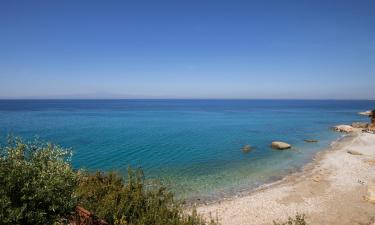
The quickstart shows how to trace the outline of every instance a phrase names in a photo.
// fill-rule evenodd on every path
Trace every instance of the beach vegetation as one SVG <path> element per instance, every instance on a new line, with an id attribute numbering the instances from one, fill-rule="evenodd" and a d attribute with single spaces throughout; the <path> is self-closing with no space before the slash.
<path id="1" fill-rule="evenodd" d="M 290 217 L 289 216 L 288 221 L 282 223 L 278 223 L 274 221 L 274 225 L 308 225 L 308 224 L 305 220 L 305 215 L 303 214 L 298 214 L 298 212 L 294 218 Z"/>
<path id="2" fill-rule="evenodd" d="M 114 172 L 105 173 L 101 172 L 91 173 L 73 169 L 71 165 L 71 151 L 49 143 L 43 143 L 37 140 L 33 142 L 27 143 L 17 138 L 10 138 L 7 145 L 0 148 L 0 224 L 9 225 L 24 225 L 67 224 L 73 219 L 76 206 L 81 206 L 93 213 L 95 218 L 102 219 L 112 225 L 191 225 L 218 224 L 215 220 L 206 221 L 194 210 L 189 213 L 184 212 L 182 202 L 175 199 L 172 193 L 163 185 L 148 185 L 141 170 L 129 169 L 126 179 Z"/>
<path id="3" fill-rule="evenodd" d="M 99 172 L 90 175 L 84 176 L 77 190 L 79 198 L 79 204 L 93 213 L 100 218 L 112 224 L 119 225 L 149 225 L 147 224 L 164 225 L 172 224 L 181 225 L 190 225 L 206 224 L 206 221 L 202 218 L 194 211 L 190 214 L 184 214 L 182 207 L 182 202 L 175 200 L 172 193 L 167 190 L 164 186 L 158 185 L 146 185 L 142 170 L 134 170 L 129 168 L 126 181 L 115 172 L 105 173 Z M 214 220 L 209 222 L 214 225 Z"/>
<path id="4" fill-rule="evenodd" d="M 26 225 L 30 224 L 37 225 L 52 224 L 68 217 L 73 210 L 77 202 L 75 192 L 79 179 L 79 173 L 73 170 L 70 164 L 71 155 L 71 151 L 49 143 L 43 143 L 37 140 L 27 143 L 17 138 L 10 138 L 7 145 L 0 148 L 0 223 L 5 225 L 18 224 Z"/>

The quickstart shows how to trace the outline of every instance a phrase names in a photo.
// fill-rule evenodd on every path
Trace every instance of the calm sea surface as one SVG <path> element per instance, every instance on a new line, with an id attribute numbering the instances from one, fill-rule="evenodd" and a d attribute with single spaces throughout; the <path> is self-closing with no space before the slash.
<path id="1" fill-rule="evenodd" d="M 128 166 L 142 167 L 147 177 L 163 179 L 179 196 L 189 198 L 212 198 L 255 187 L 288 174 L 311 160 L 314 153 L 328 146 L 331 141 L 336 139 L 341 135 L 328 130 L 333 125 L 355 121 L 367 121 L 368 117 L 358 116 L 357 112 L 375 108 L 375 101 L 320 101 L 288 100 L 0 100 L 0 136 L 2 143 L 9 133 L 28 139 L 38 136 L 43 139 L 57 143 L 64 147 L 70 147 L 74 150 L 73 163 L 75 168 L 83 167 L 89 170 L 117 170 L 123 173 Z M 290 143 L 296 148 L 286 151 L 271 150 L 269 146 L 272 140 L 282 140 Z M 255 150 L 245 155 L 240 149 L 247 144 L 253 146 Z M 318 139 L 319 143 L 305 143 L 303 139 Z"/>

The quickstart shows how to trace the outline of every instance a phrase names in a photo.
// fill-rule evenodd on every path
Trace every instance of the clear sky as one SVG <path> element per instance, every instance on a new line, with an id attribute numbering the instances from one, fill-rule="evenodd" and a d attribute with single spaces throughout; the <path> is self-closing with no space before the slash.
<path id="1" fill-rule="evenodd" d="M 273 98 L 344 99 L 375 99 L 375 0 L 331 1 L 306 0 L 222 1 L 187 0 L 161 1 L 88 1 L 36 1 L 0 0 L 0 98 Z"/>

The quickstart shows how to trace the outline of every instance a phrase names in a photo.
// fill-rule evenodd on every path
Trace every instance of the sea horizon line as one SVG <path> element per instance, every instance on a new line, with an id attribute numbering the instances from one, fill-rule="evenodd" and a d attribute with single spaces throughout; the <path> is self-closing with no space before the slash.
<path id="1" fill-rule="evenodd" d="M 154 101 L 166 100 L 170 100 L 193 101 L 199 101 L 203 100 L 216 101 L 230 100 L 239 101 L 375 101 L 375 99 L 344 99 L 326 98 L 328 99 L 320 98 L 264 98 L 0 98 L 0 101 L 67 101 L 65 100 L 74 101 L 99 101 L 97 100 L 104 101 L 129 100 L 141 100 L 139 101 L 145 100 L 149 101 L 156 100 Z"/>

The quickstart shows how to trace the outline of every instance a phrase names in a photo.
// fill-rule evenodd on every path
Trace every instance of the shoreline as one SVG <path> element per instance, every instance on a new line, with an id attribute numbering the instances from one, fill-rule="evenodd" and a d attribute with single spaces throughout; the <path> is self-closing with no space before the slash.
<path id="1" fill-rule="evenodd" d="M 206 199 L 202 201 L 192 200 L 188 203 L 189 208 L 193 207 L 201 207 L 206 205 L 210 205 L 219 203 L 223 201 L 228 201 L 243 197 L 248 196 L 252 194 L 284 183 L 289 181 L 294 177 L 308 172 L 313 169 L 315 163 L 321 159 L 327 152 L 334 151 L 336 146 L 337 145 L 344 141 L 355 138 L 356 132 L 351 134 L 343 134 L 343 136 L 337 138 L 331 141 L 328 146 L 321 149 L 314 153 L 310 161 L 305 163 L 305 164 L 289 173 L 276 179 L 270 181 L 253 188 L 248 188 L 237 191 L 239 192 L 223 195 L 222 197 L 214 198 L 209 199 L 211 200 Z M 290 149 L 286 151 L 291 151 Z"/>
<path id="2" fill-rule="evenodd" d="M 277 181 L 266 184 L 254 189 L 242 192 L 230 197 L 206 203 L 200 203 L 196 205 L 197 211 L 205 217 L 217 217 L 223 225 L 230 224 L 255 224 L 273 224 L 273 221 L 281 222 L 287 220 L 288 217 L 294 217 L 296 213 L 305 214 L 309 224 L 343 225 L 366 224 L 375 214 L 375 206 L 363 200 L 363 196 L 366 194 L 367 186 L 372 184 L 375 179 L 375 163 L 370 164 L 365 162 L 375 162 L 375 134 L 354 132 L 334 140 L 327 148 L 316 153 L 311 161 L 305 165 L 298 171 L 292 173 Z M 343 215 L 335 209 L 335 205 L 344 207 L 345 211 L 359 210 L 366 213 L 359 217 L 357 213 L 347 213 Z M 352 148 L 364 155 L 353 155 L 346 152 Z M 353 191 L 362 196 L 354 201 L 349 200 L 353 195 Z M 343 170 L 353 174 L 352 179 L 342 174 Z M 340 186 L 347 181 L 348 186 Z M 344 197 L 340 195 L 349 195 L 349 197 Z M 342 218 L 336 222 L 335 218 Z M 322 211 L 322 207 L 328 209 Z M 357 179 L 353 176 L 362 177 Z M 342 161 L 338 161 L 341 157 Z"/>

